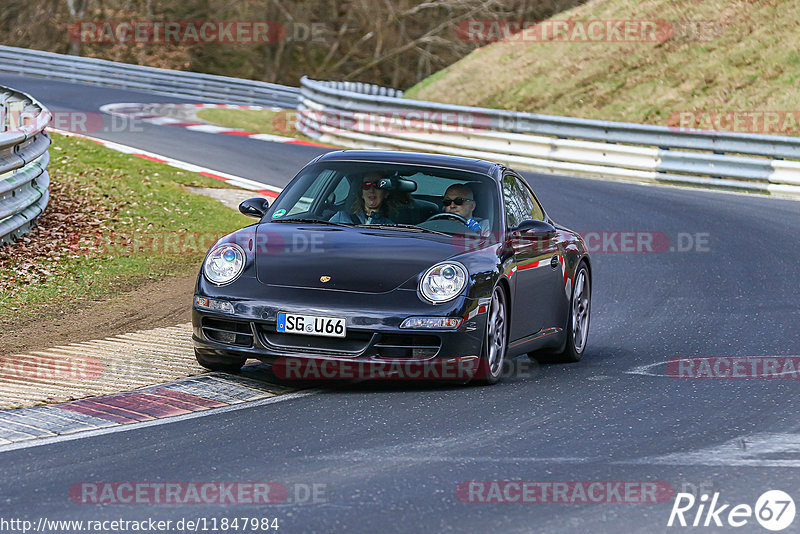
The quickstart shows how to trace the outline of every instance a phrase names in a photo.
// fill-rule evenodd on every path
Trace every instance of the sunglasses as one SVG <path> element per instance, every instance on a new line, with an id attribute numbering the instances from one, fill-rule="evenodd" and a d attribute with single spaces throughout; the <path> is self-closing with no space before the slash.
<path id="1" fill-rule="evenodd" d="M 366 191 L 374 188 L 375 189 L 380 189 L 380 182 L 378 181 L 365 181 L 367 182 L 362 182 L 362 190 Z"/>
<path id="2" fill-rule="evenodd" d="M 467 202 L 474 202 L 474 200 L 472 199 L 462 197 L 458 197 L 453 199 L 445 198 L 443 199 L 442 203 L 444 207 L 448 207 L 451 203 L 455 203 L 456 206 L 460 206 Z"/>

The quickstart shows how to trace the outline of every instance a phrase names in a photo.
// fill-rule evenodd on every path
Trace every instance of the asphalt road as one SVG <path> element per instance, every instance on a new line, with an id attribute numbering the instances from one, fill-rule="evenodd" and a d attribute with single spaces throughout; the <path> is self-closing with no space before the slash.
<path id="1" fill-rule="evenodd" d="M 551 217 L 572 229 L 590 232 L 646 231 L 664 233 L 675 250 L 652 253 L 595 252 L 592 321 L 587 353 L 578 365 L 535 365 L 529 375 L 513 377 L 492 388 L 367 384 L 339 387 L 271 404 L 70 441 L 0 453 L 0 517 L 64 519 L 278 517 L 281 532 L 654 532 L 684 530 L 666 527 L 674 499 L 658 504 L 470 503 L 459 501 L 455 488 L 466 481 L 641 481 L 669 483 L 675 491 L 698 487 L 720 494 L 719 503 L 754 505 L 763 492 L 778 488 L 800 499 L 800 383 L 796 380 L 720 379 L 672 379 L 658 363 L 677 357 L 800 356 L 800 314 L 797 303 L 798 234 L 800 230 L 800 203 L 719 193 L 526 174 Z M 142 124 L 145 133 L 106 133 L 99 136 L 276 185 L 284 184 L 318 149 L 274 144 Z M 320 502 L 271 505 L 88 505 L 71 502 L 68 491 L 75 483 L 94 482 L 277 481 L 292 489 L 294 484 L 321 484 Z M 95 109 L 104 103 L 174 100 L 123 91 L 1 76 L 0 82 L 28 91 L 54 109 Z M 697 527 L 700 532 L 766 532 L 752 517 L 743 528 Z M 787 531 L 800 531 L 800 518 Z M 693 521 L 697 506 L 685 517 Z"/>
<path id="2" fill-rule="evenodd" d="M 30 94 L 43 103 L 52 111 L 60 113 L 59 117 L 66 125 L 73 119 L 71 113 L 82 113 L 88 115 L 86 135 L 120 143 L 246 178 L 278 186 L 286 185 L 294 176 L 301 166 L 324 151 L 318 147 L 297 145 L 288 152 L 279 150 L 279 145 L 268 147 L 265 142 L 225 135 L 216 135 L 171 127 L 158 126 L 140 121 L 114 120 L 108 115 L 102 125 L 97 120 L 99 108 L 105 104 L 123 102 L 146 103 L 197 103 L 197 100 L 188 100 L 134 91 L 56 81 L 38 78 L 27 78 L 0 73 L 0 85 L 11 87 Z"/>

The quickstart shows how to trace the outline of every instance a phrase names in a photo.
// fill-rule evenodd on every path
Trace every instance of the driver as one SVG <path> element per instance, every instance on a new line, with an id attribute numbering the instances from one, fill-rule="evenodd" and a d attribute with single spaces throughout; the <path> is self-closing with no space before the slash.
<path id="1" fill-rule="evenodd" d="M 380 181 L 384 177 L 378 172 L 371 172 L 364 175 L 360 181 L 361 193 L 352 204 L 349 211 L 339 211 L 329 220 L 333 222 L 359 224 L 386 224 L 391 225 L 395 223 L 385 215 L 390 190 L 379 188 Z"/>
<path id="2" fill-rule="evenodd" d="M 476 206 L 472 189 L 467 184 L 453 184 L 445 192 L 443 199 L 444 212 L 458 215 L 464 218 L 469 229 L 477 233 L 488 232 L 490 225 L 490 221 L 483 219 L 473 219 L 473 212 Z"/>

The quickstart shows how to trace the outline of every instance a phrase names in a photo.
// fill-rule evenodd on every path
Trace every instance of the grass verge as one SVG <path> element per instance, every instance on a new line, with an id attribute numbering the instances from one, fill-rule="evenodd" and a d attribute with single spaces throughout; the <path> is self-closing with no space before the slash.
<path id="1" fill-rule="evenodd" d="M 0 248 L 0 321 L 16 323 L 52 311 L 74 310 L 80 301 L 107 298 L 135 288 L 154 279 L 174 275 L 184 276 L 197 271 L 207 249 L 217 237 L 252 223 L 250 219 L 207 197 L 191 193 L 185 186 L 218 187 L 224 184 L 217 180 L 110 150 L 88 140 L 54 135 L 49 170 L 51 179 L 51 202 L 35 230 L 14 243 Z"/>

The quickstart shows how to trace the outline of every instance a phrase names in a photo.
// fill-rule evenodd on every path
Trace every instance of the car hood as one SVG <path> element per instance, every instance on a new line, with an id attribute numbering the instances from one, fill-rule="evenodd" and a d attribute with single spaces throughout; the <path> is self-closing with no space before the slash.
<path id="1" fill-rule="evenodd" d="M 265 285 L 374 293 L 388 292 L 402 285 L 436 263 L 455 255 L 458 251 L 448 236 L 376 229 L 335 227 L 309 224 L 267 223 L 258 226 L 256 236 L 256 268 L 258 280 Z M 416 280 L 409 288 L 416 288 Z"/>

